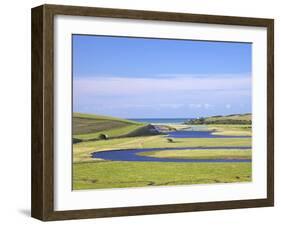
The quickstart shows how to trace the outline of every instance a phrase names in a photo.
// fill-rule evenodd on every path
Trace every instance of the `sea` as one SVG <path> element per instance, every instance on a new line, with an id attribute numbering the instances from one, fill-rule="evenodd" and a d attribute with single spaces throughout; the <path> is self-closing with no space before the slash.
<path id="1" fill-rule="evenodd" d="M 155 124 L 182 124 L 188 120 L 192 119 L 190 118 L 132 118 L 128 119 L 131 120 L 144 123 Z"/>

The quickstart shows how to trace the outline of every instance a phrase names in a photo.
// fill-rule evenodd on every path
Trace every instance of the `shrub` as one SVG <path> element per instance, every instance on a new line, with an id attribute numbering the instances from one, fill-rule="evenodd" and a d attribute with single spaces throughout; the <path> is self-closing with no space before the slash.
<path id="1" fill-rule="evenodd" d="M 77 138 L 72 138 L 72 144 L 76 144 L 77 143 L 82 142 L 82 140 Z"/>
<path id="2" fill-rule="evenodd" d="M 175 141 L 171 138 L 167 138 L 167 140 L 169 143 L 173 143 Z"/>
<path id="3" fill-rule="evenodd" d="M 108 138 L 110 137 L 106 134 L 100 134 L 99 137 L 99 139 L 104 140 L 110 139 Z"/>

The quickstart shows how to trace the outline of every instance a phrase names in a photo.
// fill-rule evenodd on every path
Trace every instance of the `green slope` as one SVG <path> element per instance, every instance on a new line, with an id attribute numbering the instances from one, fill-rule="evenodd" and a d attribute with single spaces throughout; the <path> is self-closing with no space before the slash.
<path id="1" fill-rule="evenodd" d="M 106 134 L 110 138 L 122 137 L 127 136 L 132 136 L 133 133 L 135 137 L 139 135 L 134 131 L 147 131 L 147 134 L 149 134 L 149 131 L 145 129 L 149 126 L 146 124 L 134 121 L 106 116 L 97 115 L 89 114 L 73 113 L 73 141 L 74 143 L 82 141 L 99 139 L 100 134 Z M 139 134 L 142 135 L 144 134 Z"/>
<path id="2" fill-rule="evenodd" d="M 74 112 L 73 114 L 73 118 L 84 118 L 98 120 L 104 120 L 115 121 L 127 123 L 134 124 L 144 124 L 142 123 L 130 120 L 118 118 L 116 117 L 100 115 L 92 114 L 87 114 Z"/>
<path id="3" fill-rule="evenodd" d="M 193 119 L 186 122 L 186 124 L 208 124 L 245 124 L 250 125 L 252 121 L 252 114 L 250 113 L 246 113 L 248 114 L 235 114 L 222 116 L 218 115 L 219 116 L 204 117 L 197 119 Z"/>

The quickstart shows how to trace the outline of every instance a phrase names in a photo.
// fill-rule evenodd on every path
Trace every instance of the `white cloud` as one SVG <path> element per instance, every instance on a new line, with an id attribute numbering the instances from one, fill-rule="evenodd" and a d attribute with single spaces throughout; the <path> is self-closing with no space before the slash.
<path id="1" fill-rule="evenodd" d="M 75 111 L 87 111 L 84 109 L 86 105 L 89 112 L 113 115 L 125 117 L 150 117 L 154 116 L 169 117 L 176 117 L 186 115 L 195 115 L 208 113 L 217 114 L 218 109 L 224 110 L 233 109 L 237 109 L 236 103 L 242 103 L 248 106 L 251 100 L 251 77 L 246 75 L 205 75 L 196 76 L 188 75 L 172 76 L 162 77 L 141 78 L 131 77 L 107 77 L 109 76 L 99 77 L 95 76 L 89 77 L 81 77 L 73 81 L 73 102 Z"/>
<path id="2" fill-rule="evenodd" d="M 208 91 L 220 91 L 250 90 L 251 84 L 251 80 L 250 76 L 224 76 L 220 75 L 198 76 L 197 77 L 189 75 L 184 76 L 162 77 L 161 79 L 153 77 L 154 78 L 118 77 L 95 77 L 97 76 L 75 79 L 73 83 L 74 89 L 74 95 L 89 95 L 102 96 L 147 95 L 152 95 L 158 93 L 172 93 L 176 92 L 201 91 L 199 92 Z"/>

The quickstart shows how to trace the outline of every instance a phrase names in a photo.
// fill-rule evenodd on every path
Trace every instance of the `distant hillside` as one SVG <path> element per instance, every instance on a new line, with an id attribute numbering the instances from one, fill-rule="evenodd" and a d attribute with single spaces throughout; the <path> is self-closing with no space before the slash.
<path id="1" fill-rule="evenodd" d="M 209 124 L 245 124 L 250 125 L 252 122 L 252 115 L 251 113 L 248 113 L 244 114 L 233 114 L 224 116 L 220 116 L 220 115 L 208 117 L 189 120 L 184 123 L 186 124 L 196 125 Z"/>
<path id="2" fill-rule="evenodd" d="M 73 116 L 73 134 L 75 135 L 79 134 L 83 134 L 99 132 L 110 129 L 111 130 L 117 128 L 125 127 L 131 125 L 144 125 L 143 123 L 122 119 L 106 116 L 97 115 L 89 114 L 74 113 Z"/>
<path id="3" fill-rule="evenodd" d="M 111 138 L 121 137 L 132 136 L 150 135 L 155 134 L 155 131 L 149 129 L 148 124 L 113 117 L 89 114 L 73 113 L 73 143 L 80 142 L 86 140 L 95 140 L 99 139 L 103 136 L 110 139 Z"/>

